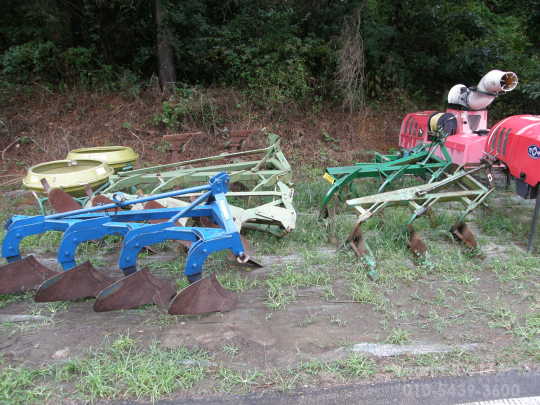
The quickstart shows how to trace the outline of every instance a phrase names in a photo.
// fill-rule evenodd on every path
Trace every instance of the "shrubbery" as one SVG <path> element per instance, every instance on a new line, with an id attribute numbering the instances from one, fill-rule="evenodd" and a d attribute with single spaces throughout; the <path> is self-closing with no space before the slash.
<path id="1" fill-rule="evenodd" d="M 188 128 L 193 125 L 204 128 L 208 132 L 224 124 L 215 101 L 205 92 L 198 88 L 186 86 L 179 86 L 171 97 L 162 103 L 162 111 L 153 117 L 153 124 L 162 125 L 169 129 L 178 130 L 185 127 Z"/>
<path id="2" fill-rule="evenodd" d="M 414 95 L 440 100 L 449 87 L 456 83 L 475 84 L 484 73 L 493 68 L 515 71 L 519 75 L 521 84 L 511 97 L 506 97 L 503 106 L 510 101 L 519 108 L 528 107 L 528 112 L 537 112 L 540 107 L 540 46 L 537 35 L 540 30 L 540 0 L 517 0 L 511 9 L 499 2 L 466 0 L 459 2 L 450 0 L 438 1 L 344 0 L 337 2 L 317 0 L 272 1 L 264 0 L 239 0 L 224 2 L 204 0 L 160 0 L 167 11 L 166 21 L 171 31 L 178 81 L 189 85 L 232 86 L 241 89 L 257 102 L 279 104 L 325 99 L 340 99 L 339 88 L 335 84 L 344 20 L 360 8 L 360 24 L 366 76 L 363 89 L 369 98 L 384 100 L 386 93 L 399 89 Z M 0 7 L 0 80 L 22 83 L 43 82 L 58 84 L 75 83 L 90 87 L 101 86 L 116 88 L 119 82 L 148 78 L 156 72 L 155 43 L 156 29 L 152 11 L 152 1 L 142 0 L 83 0 L 71 3 L 70 9 L 61 0 L 19 2 L 7 0 Z"/>

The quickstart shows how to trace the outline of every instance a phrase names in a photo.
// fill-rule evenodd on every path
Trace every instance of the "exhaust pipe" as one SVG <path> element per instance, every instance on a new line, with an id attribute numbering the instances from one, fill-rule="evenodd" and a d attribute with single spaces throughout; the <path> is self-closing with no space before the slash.
<path id="1" fill-rule="evenodd" d="M 482 110 L 487 108 L 499 94 L 511 91 L 518 85 L 518 76 L 513 72 L 505 72 L 498 70 L 492 70 L 482 77 L 477 87 L 473 87 L 469 88 L 462 84 L 455 85 L 450 90 L 448 94 L 448 103 L 462 106 L 470 110 Z"/>

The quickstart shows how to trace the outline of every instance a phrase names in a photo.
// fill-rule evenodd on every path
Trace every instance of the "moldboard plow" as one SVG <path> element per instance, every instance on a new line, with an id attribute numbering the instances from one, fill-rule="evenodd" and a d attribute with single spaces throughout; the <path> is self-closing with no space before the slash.
<path id="1" fill-rule="evenodd" d="M 29 290 L 39 287 L 35 299 L 41 301 L 71 300 L 96 296 L 94 307 L 95 311 L 105 311 L 131 308 L 150 303 L 154 303 L 165 309 L 171 314 L 194 314 L 234 309 L 237 296 L 221 286 L 214 275 L 202 278 L 202 269 L 207 257 L 214 252 L 228 249 L 242 264 L 250 260 L 244 248 L 225 196 L 228 190 L 229 176 L 223 172 L 212 177 L 208 184 L 127 201 L 113 200 L 112 203 L 44 216 L 13 216 L 6 224 L 6 233 L 2 246 L 2 255 L 9 263 L 0 269 L 0 293 L 5 294 Z M 190 243 L 184 273 L 192 285 L 177 293 L 173 283 L 156 277 L 147 268 L 137 269 L 137 258 L 143 247 L 173 239 Z M 97 270 L 89 263 L 76 264 L 75 255 L 78 246 L 85 241 L 100 239 L 108 235 L 121 235 L 123 239 L 118 265 L 124 277 L 114 278 Z M 60 230 L 63 234 L 56 258 L 64 271 L 55 272 L 42 265 L 32 256 L 22 258 L 19 247 L 25 236 Z M 129 206 L 192 193 L 201 193 L 190 204 L 181 207 L 132 210 L 123 210 Z M 206 216 L 214 223 L 213 227 L 190 227 L 178 225 L 180 219 Z"/>

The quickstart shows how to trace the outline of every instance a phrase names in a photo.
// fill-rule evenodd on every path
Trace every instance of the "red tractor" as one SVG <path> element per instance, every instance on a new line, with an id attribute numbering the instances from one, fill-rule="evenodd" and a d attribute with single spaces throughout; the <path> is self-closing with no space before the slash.
<path id="1" fill-rule="evenodd" d="M 528 251 L 532 249 L 540 205 L 540 195 L 538 191 L 540 180 L 540 115 L 525 115 L 509 116 L 487 129 L 487 108 L 498 95 L 512 90 L 517 86 L 518 80 L 516 73 L 492 70 L 483 77 L 476 87 L 469 88 L 460 84 L 456 85 L 449 91 L 448 98 L 449 107 L 446 112 L 426 111 L 407 114 L 402 122 L 399 141 L 400 147 L 410 149 L 418 144 L 431 142 L 428 134 L 439 129 L 448 134 L 445 145 L 454 163 L 460 166 L 474 166 L 486 161 L 503 168 L 515 180 L 517 194 L 526 199 L 536 199 L 536 202 L 528 244 Z"/>

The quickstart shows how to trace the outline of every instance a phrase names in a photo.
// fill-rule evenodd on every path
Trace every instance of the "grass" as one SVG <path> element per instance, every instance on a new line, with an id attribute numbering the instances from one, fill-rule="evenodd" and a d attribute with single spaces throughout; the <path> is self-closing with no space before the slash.
<path id="1" fill-rule="evenodd" d="M 65 363 L 38 368 L 18 367 L 5 367 L 0 370 L 0 403 L 19 404 L 41 403 L 51 397 L 66 398 L 78 398 L 85 401 L 95 402 L 100 399 L 125 398 L 148 399 L 153 402 L 162 397 L 177 391 L 191 388 L 207 374 L 203 365 L 209 356 L 205 352 L 189 350 L 182 347 L 175 349 L 163 349 L 155 342 L 143 350 L 130 335 L 116 337 L 111 343 L 105 342 L 105 348 L 91 352 L 84 358 L 71 360 Z M 65 387 L 59 391 L 58 387 Z"/>
<path id="2" fill-rule="evenodd" d="M 378 299 L 377 295 L 374 290 L 371 286 L 364 282 L 355 282 L 351 283 L 350 290 L 351 299 L 357 303 L 374 304 L 378 304 Z"/>
<path id="3" fill-rule="evenodd" d="M 184 255 L 180 255 L 179 257 L 171 260 L 150 261 L 147 265 L 152 271 L 165 272 L 169 275 L 175 276 L 179 276 L 183 275 L 185 259 Z"/>
<path id="4" fill-rule="evenodd" d="M 403 329 L 399 328 L 394 328 L 388 336 L 385 341 L 386 343 L 400 345 L 405 344 L 410 342 L 410 336 L 409 332 Z"/>
<path id="5" fill-rule="evenodd" d="M 34 292 L 24 292 L 26 293 L 14 294 L 0 294 L 0 308 L 3 308 L 8 306 L 13 303 L 19 302 L 26 301 L 32 298 L 34 294 L 32 293 Z"/>
<path id="6" fill-rule="evenodd" d="M 52 375 L 50 368 L 38 369 L 34 369 L 23 367 L 16 368 L 8 366 L 0 369 L 0 404 L 22 405 L 40 403 L 44 403 L 53 393 L 52 387 L 44 384 Z"/>
<path id="7" fill-rule="evenodd" d="M 168 315 L 170 314 L 160 312 L 160 310 L 152 306 L 148 306 L 145 310 L 151 311 L 152 315 L 149 316 L 142 324 L 156 326 L 160 328 L 166 328 L 183 322 L 182 317 L 172 316 Z"/>
<path id="8" fill-rule="evenodd" d="M 226 288 L 239 293 L 254 288 L 259 284 L 257 280 L 247 278 L 246 275 L 242 274 L 233 268 L 228 271 L 219 274 L 217 278 L 220 283 Z"/>
<path id="9" fill-rule="evenodd" d="M 536 344 L 540 343 L 540 312 L 537 307 L 531 313 L 527 314 L 524 318 L 524 322 L 518 325 L 513 329 L 513 333 L 517 336 L 528 341 L 536 341 Z"/>
<path id="10" fill-rule="evenodd" d="M 376 282 L 369 280 L 366 271 L 360 266 L 356 266 L 356 268 L 349 271 L 347 275 L 348 281 L 348 295 L 353 302 L 373 305 L 376 310 L 382 312 L 387 311 L 388 301 L 381 292 L 379 287 Z"/>
<path id="11" fill-rule="evenodd" d="M 151 344 L 146 350 L 142 351 L 138 348 L 135 341 L 127 335 L 113 340 L 109 350 L 101 351 L 86 359 L 71 361 L 61 369 L 61 381 L 70 381 L 75 378 L 78 392 L 88 399 L 93 400 L 103 398 L 147 398 L 153 401 L 177 390 L 190 388 L 204 377 L 205 369 L 197 363 L 208 358 L 204 352 L 193 352 L 183 348 L 169 350 L 161 349 L 157 343 Z"/>
<path id="12" fill-rule="evenodd" d="M 350 356 L 343 360 L 338 361 L 334 363 L 334 366 L 341 375 L 348 377 L 359 377 L 363 378 L 368 377 L 375 373 L 376 366 L 374 361 L 362 355 L 355 354 Z"/>
<path id="13" fill-rule="evenodd" d="M 515 324 L 517 319 L 517 315 L 513 311 L 507 307 L 501 305 L 493 308 L 489 314 L 490 321 L 488 323 L 489 328 L 501 328 L 511 332 Z"/>
<path id="14" fill-rule="evenodd" d="M 528 233 L 529 229 L 527 228 L 530 226 L 523 221 L 516 221 L 515 215 L 508 215 L 509 208 L 503 207 L 492 206 L 488 209 L 484 209 L 482 213 L 481 213 L 483 220 L 478 223 L 483 233 L 487 235 L 495 238 L 500 241 L 507 241 L 510 235 L 514 239 L 524 239 Z"/>
<path id="15" fill-rule="evenodd" d="M 23 239 L 20 244 L 20 249 L 22 252 L 41 253 L 56 252 L 59 245 L 62 237 L 62 232 L 50 231 L 42 234 L 31 235 Z"/>
<path id="16" fill-rule="evenodd" d="M 280 392 L 286 392 L 294 390 L 301 381 L 302 383 L 302 376 L 293 368 L 286 369 L 279 369 L 273 370 L 267 378 L 274 389 Z"/>
<path id="17" fill-rule="evenodd" d="M 435 353 L 419 355 L 412 357 L 409 364 L 414 367 L 420 367 L 426 370 L 429 375 L 435 375 L 440 374 L 455 375 L 470 371 L 483 360 L 478 355 L 470 352 L 460 350 L 456 350 L 445 353 Z"/>
<path id="18" fill-rule="evenodd" d="M 222 347 L 222 351 L 226 354 L 231 357 L 233 357 L 239 354 L 240 350 L 241 349 L 237 346 L 231 344 L 227 344 Z"/>
<path id="19" fill-rule="evenodd" d="M 346 379 L 355 378 L 365 378 L 374 374 L 377 369 L 376 363 L 371 359 L 360 354 L 352 354 L 342 360 L 328 361 L 314 360 L 299 364 L 298 371 L 310 376 L 318 376 L 323 373 L 342 377 Z"/>
<path id="20" fill-rule="evenodd" d="M 422 259 L 414 259 L 406 247 L 406 234 L 403 227 L 411 212 L 404 208 L 389 209 L 366 222 L 364 232 L 377 259 L 381 278 L 376 282 L 369 279 L 364 268 L 350 249 L 340 249 L 353 226 L 355 217 L 349 212 L 321 222 L 318 217 L 320 197 L 328 185 L 317 177 L 316 181 L 300 181 L 296 186 L 295 205 L 298 211 L 297 230 L 281 239 L 258 231 L 245 232 L 256 255 L 280 256 L 282 262 L 249 273 L 230 265 L 225 253 L 213 254 L 205 264 L 205 273 L 215 272 L 223 286 L 239 293 L 256 289 L 253 295 L 262 294 L 267 308 L 266 323 L 271 329 L 276 318 L 281 319 L 290 312 L 274 313 L 293 305 L 303 306 L 302 298 L 307 296 L 322 308 L 342 303 L 360 303 L 357 311 L 333 314 L 323 310 L 291 318 L 289 328 L 316 328 L 324 326 L 336 337 L 335 346 L 347 346 L 357 334 L 355 318 L 374 316 L 371 338 L 393 344 L 406 344 L 414 337 L 425 337 L 450 344 L 481 343 L 490 368 L 540 363 L 540 319 L 538 315 L 538 256 L 525 254 L 520 248 L 508 246 L 508 239 L 523 241 L 527 230 L 524 221 L 511 221 L 507 211 L 496 208 L 478 214 L 476 222 L 482 233 L 478 239 L 481 245 L 497 243 L 502 247 L 493 255 L 469 251 L 449 237 L 448 230 L 456 219 L 455 210 L 438 210 L 433 225 L 426 217 L 414 222 L 428 246 L 428 254 Z M 248 345 L 238 342 L 218 346 L 223 362 L 216 367 L 208 366 L 211 354 L 186 348 L 164 349 L 155 342 L 146 346 L 138 343 L 130 336 L 120 336 L 107 344 L 67 363 L 31 368 L 0 365 L 0 401 L 17 404 L 53 401 L 58 395 L 82 401 L 137 398 L 155 400 L 179 391 L 206 389 L 229 393 L 243 393 L 267 387 L 281 391 L 309 385 L 367 379 L 382 373 L 398 377 L 453 374 L 487 369 L 480 355 L 462 352 L 378 359 L 355 354 L 340 360 L 324 361 L 315 358 L 291 368 L 256 370 L 248 357 L 252 354 Z M 176 277 L 179 289 L 187 285 L 183 272 L 185 255 L 181 253 L 175 260 L 143 253 L 140 260 L 159 276 Z M 119 238 L 113 237 L 80 245 L 78 260 L 87 258 L 101 266 L 108 265 L 103 256 L 118 251 Z M 71 309 L 67 303 L 30 304 L 30 294 L 0 296 L 0 308 L 27 301 L 26 310 L 35 314 L 54 315 Z M 25 251 L 55 252 L 61 234 L 52 232 L 24 239 Z M 153 319 L 144 322 L 146 329 L 163 331 L 181 327 L 186 318 L 174 317 L 146 309 Z M 3 324 L 1 329 L 21 334 L 31 324 Z M 371 191 L 376 183 L 369 181 L 359 189 L 362 193 Z M 172 250 L 172 244 L 160 244 L 158 251 Z M 188 321 L 206 323 L 203 316 Z M 502 342 L 499 346 L 491 345 L 493 341 Z M 237 363 L 241 360 L 246 363 L 240 368 Z M 55 387 L 62 387 L 61 395 Z"/>
<path id="21" fill-rule="evenodd" d="M 392 364 L 385 367 L 384 370 L 386 372 L 392 373 L 395 377 L 400 378 L 402 378 L 410 376 L 412 372 L 411 369 L 398 364 Z"/>
<path id="22" fill-rule="evenodd" d="M 501 282 L 518 281 L 525 280 L 532 275 L 536 276 L 540 276 L 540 267 L 538 264 L 538 258 L 528 254 L 525 254 L 515 248 L 510 250 L 505 257 L 495 257 L 490 262 L 490 266 L 497 275 L 497 276 Z"/>
<path id="23" fill-rule="evenodd" d="M 468 272 L 462 272 L 464 273 L 459 273 L 451 275 L 451 279 L 455 281 L 460 284 L 469 285 L 476 283 L 479 279 L 478 277 L 474 277 L 473 275 Z"/>
<path id="24" fill-rule="evenodd" d="M 499 302 L 500 303 L 495 303 L 493 307 L 488 306 L 488 315 L 489 319 L 488 326 L 491 328 L 500 328 L 527 343 L 539 344 L 540 338 L 540 312 L 538 304 L 533 304 L 525 314 L 521 316 L 510 308 L 509 306 Z"/>
<path id="25" fill-rule="evenodd" d="M 324 288 L 329 286 L 332 280 L 332 276 L 328 271 L 315 267 L 299 267 L 292 265 L 287 265 L 280 270 L 271 274 L 264 282 L 266 290 L 266 305 L 270 308 L 275 310 L 284 308 L 288 304 L 296 299 L 297 293 L 299 288 L 316 287 Z"/>
<path id="26" fill-rule="evenodd" d="M 260 379 L 263 375 L 262 373 L 256 370 L 251 370 L 239 371 L 223 367 L 218 370 L 217 377 L 219 380 L 219 387 L 220 391 L 228 393 L 243 393 L 248 392 L 251 388 L 259 383 Z"/>

